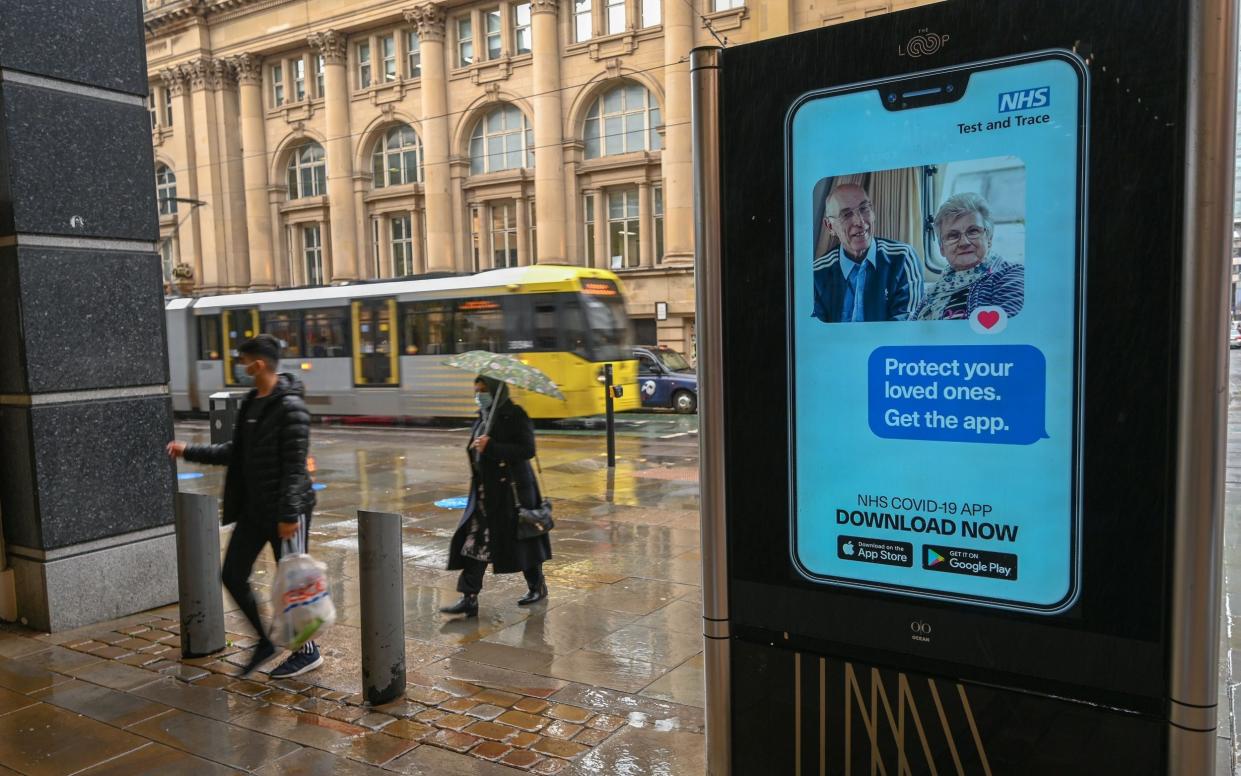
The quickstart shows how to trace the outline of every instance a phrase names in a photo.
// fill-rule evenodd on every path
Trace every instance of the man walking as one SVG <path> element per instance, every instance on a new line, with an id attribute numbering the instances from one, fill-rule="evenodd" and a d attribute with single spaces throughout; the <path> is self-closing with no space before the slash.
<path id="1" fill-rule="evenodd" d="M 284 541 L 300 542 L 305 549 L 315 498 L 307 467 L 309 415 L 303 402 L 304 387 L 294 374 L 276 372 L 282 345 L 271 335 L 261 334 L 239 345 L 238 366 L 244 370 L 244 383 L 255 385 L 241 403 L 232 441 L 214 445 L 189 445 L 175 440 L 166 447 L 172 458 L 183 457 L 188 461 L 227 466 L 224 491 L 223 522 L 236 524 L 223 561 L 222 582 L 260 638 L 243 673 L 248 675 L 273 656 L 276 650 L 263 626 L 249 579 L 255 562 L 264 545 L 270 544 L 278 562 Z M 291 678 L 317 668 L 324 662 L 313 640 L 289 657 L 269 674 L 274 678 Z"/>

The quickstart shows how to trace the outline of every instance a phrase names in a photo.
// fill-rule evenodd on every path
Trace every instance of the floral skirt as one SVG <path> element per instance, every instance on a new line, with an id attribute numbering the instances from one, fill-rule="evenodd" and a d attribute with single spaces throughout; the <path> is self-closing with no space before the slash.
<path id="1" fill-rule="evenodd" d="M 466 509 L 471 515 L 466 527 L 466 533 L 461 550 L 461 555 L 486 563 L 492 560 L 490 544 L 489 528 L 481 518 L 485 518 L 479 492 L 471 493 Z"/>

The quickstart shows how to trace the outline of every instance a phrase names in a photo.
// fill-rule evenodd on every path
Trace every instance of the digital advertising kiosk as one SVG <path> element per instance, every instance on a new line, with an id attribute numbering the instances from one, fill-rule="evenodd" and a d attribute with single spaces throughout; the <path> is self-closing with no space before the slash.
<path id="1" fill-rule="evenodd" d="M 950 1 L 737 47 L 697 49 L 692 58 L 696 188 L 709 770 L 714 774 L 1212 774 L 1215 752 L 1229 290 L 1237 49 L 1235 4 L 1220 2 Z"/>

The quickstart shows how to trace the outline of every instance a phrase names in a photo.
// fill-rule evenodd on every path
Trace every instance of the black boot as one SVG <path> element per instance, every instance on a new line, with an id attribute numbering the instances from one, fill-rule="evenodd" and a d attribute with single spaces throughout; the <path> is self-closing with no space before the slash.
<path id="1" fill-rule="evenodd" d="M 479 611 L 477 594 L 464 594 L 462 598 L 455 605 L 440 608 L 440 613 L 451 614 L 463 614 L 467 617 L 473 617 L 477 616 Z"/>
<path id="2" fill-rule="evenodd" d="M 530 588 L 527 594 L 517 602 L 519 606 L 528 606 L 539 602 L 545 599 L 548 594 L 548 589 L 545 581 L 540 583 L 537 588 Z"/>

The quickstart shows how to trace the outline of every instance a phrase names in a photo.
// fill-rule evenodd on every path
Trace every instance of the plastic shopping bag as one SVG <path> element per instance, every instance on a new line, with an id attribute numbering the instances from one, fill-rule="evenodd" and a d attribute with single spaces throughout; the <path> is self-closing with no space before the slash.
<path id="1" fill-rule="evenodd" d="M 286 542 L 277 570 L 272 591 L 273 619 L 270 637 L 274 643 L 295 651 L 335 621 L 336 614 L 329 590 L 325 564 L 302 552 L 291 552 L 290 544 Z"/>

